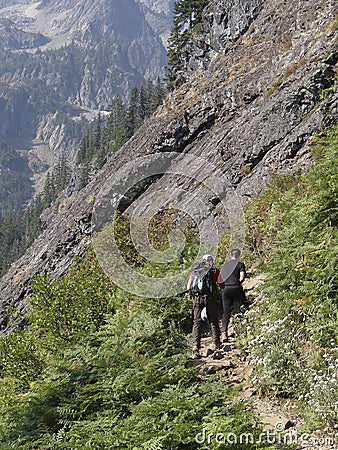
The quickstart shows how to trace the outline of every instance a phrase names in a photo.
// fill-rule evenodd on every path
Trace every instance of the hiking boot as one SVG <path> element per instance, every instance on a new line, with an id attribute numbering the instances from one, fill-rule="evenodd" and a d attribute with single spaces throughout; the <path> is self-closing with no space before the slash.
<path id="1" fill-rule="evenodd" d="M 221 345 L 220 339 L 219 341 L 213 342 L 210 347 L 212 351 L 213 350 L 214 351 L 219 349 Z"/>
<path id="2" fill-rule="evenodd" d="M 224 342 L 228 342 L 229 340 L 228 334 L 225 332 L 223 332 L 222 335 L 222 340 L 223 344 Z"/>

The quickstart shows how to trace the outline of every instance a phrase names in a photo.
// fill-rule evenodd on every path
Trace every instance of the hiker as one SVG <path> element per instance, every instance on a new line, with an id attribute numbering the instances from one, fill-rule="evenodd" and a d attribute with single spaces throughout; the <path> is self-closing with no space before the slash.
<path id="1" fill-rule="evenodd" d="M 222 324 L 222 341 L 225 342 L 229 341 L 228 330 L 229 320 L 234 306 L 234 302 L 237 301 L 245 307 L 245 309 L 248 309 L 248 303 L 243 289 L 242 284 L 246 276 L 246 271 L 244 263 L 239 260 L 241 252 L 237 248 L 230 251 L 230 260 L 224 262 L 221 268 L 220 275 L 224 283 L 224 287 L 222 293 L 222 303 L 223 307 Z"/>
<path id="2" fill-rule="evenodd" d="M 199 353 L 201 342 L 201 325 L 202 319 L 201 314 L 204 307 L 206 307 L 207 317 L 211 325 L 212 341 L 212 348 L 215 350 L 219 348 L 221 343 L 220 336 L 221 335 L 218 316 L 217 285 L 218 284 L 222 290 L 224 286 L 220 278 L 220 272 L 213 264 L 213 257 L 210 255 L 203 255 L 203 261 L 197 265 L 191 273 L 188 283 L 187 288 L 193 300 L 193 327 L 192 331 L 194 356 L 199 357 Z"/>

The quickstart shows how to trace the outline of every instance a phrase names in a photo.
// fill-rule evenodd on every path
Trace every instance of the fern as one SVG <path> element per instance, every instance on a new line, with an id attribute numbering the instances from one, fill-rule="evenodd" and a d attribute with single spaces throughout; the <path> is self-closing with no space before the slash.
<path id="1" fill-rule="evenodd" d="M 336 300 L 338 295 L 338 277 L 336 268 L 338 263 L 338 217 L 337 213 L 338 197 L 338 126 L 321 133 L 316 139 L 313 153 L 318 162 L 307 175 L 277 179 L 255 203 L 247 213 L 250 234 L 249 247 L 252 255 L 260 254 L 263 268 L 269 275 L 261 293 L 261 299 L 248 316 L 250 327 L 247 338 L 258 369 L 261 385 L 279 395 L 296 397 L 302 400 L 309 416 L 315 416 L 331 427 L 337 421 L 337 411 L 334 403 L 338 396 L 335 374 L 337 370 L 337 328 L 338 308 Z M 319 379 L 322 383 L 321 388 L 323 393 L 321 397 L 317 388 Z M 259 221 L 253 223 L 259 211 Z M 323 381 L 325 373 L 330 375 Z"/>

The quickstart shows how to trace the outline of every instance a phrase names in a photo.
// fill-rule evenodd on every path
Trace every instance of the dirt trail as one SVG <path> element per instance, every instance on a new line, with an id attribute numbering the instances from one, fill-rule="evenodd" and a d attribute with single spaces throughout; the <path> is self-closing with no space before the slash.
<path id="1" fill-rule="evenodd" d="M 229 342 L 222 344 L 220 349 L 215 351 L 211 349 L 212 341 L 210 336 L 203 337 L 201 343 L 200 358 L 191 360 L 188 365 L 198 367 L 198 375 L 201 380 L 207 380 L 209 376 L 216 374 L 221 381 L 228 384 L 241 385 L 237 400 L 247 403 L 248 407 L 254 414 L 257 419 L 257 425 L 262 427 L 264 436 L 270 444 L 276 445 L 275 449 L 288 449 L 292 446 L 292 450 L 337 450 L 338 448 L 331 439 L 318 433 L 307 434 L 300 429 L 304 422 L 297 410 L 296 403 L 290 400 L 270 398 L 261 394 L 255 386 L 254 367 L 250 364 L 248 356 L 244 351 L 238 348 L 233 331 L 230 326 L 230 337 Z"/>
<path id="2" fill-rule="evenodd" d="M 242 386 L 238 396 L 239 401 L 249 401 L 251 407 L 256 414 L 259 421 L 266 429 L 273 429 L 277 426 L 286 430 L 295 426 L 300 426 L 302 422 L 298 416 L 295 408 L 290 401 L 283 402 L 262 397 L 255 386 L 254 367 L 250 364 L 248 356 L 245 351 L 238 348 L 234 334 L 230 326 L 230 337 L 229 342 L 222 344 L 220 349 L 215 351 L 211 349 L 212 342 L 210 336 L 202 338 L 201 349 L 201 358 L 195 360 L 195 364 L 199 366 L 198 374 L 201 379 L 205 379 L 210 375 L 217 373 L 219 377 L 223 382 Z"/>

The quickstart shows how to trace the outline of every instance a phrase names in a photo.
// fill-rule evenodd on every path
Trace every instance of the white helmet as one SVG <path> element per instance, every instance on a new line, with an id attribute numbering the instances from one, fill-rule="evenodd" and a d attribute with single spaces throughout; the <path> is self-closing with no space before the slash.
<path id="1" fill-rule="evenodd" d="M 207 254 L 203 256 L 203 261 L 207 263 L 210 267 L 213 267 L 213 256 L 209 254 Z"/>

